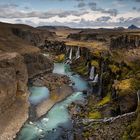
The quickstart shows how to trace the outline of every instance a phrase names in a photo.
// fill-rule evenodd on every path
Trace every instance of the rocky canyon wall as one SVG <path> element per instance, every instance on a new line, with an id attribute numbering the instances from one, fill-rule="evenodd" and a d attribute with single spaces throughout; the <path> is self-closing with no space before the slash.
<path id="1" fill-rule="evenodd" d="M 111 48 L 133 48 L 140 47 L 140 35 L 131 35 L 127 34 L 129 35 L 123 35 L 111 38 L 110 45 Z"/>
<path id="2" fill-rule="evenodd" d="M 53 68 L 53 64 L 49 59 L 39 52 L 35 53 L 33 53 L 22 55 L 24 56 L 25 64 L 27 65 L 27 69 L 29 78 L 31 78 L 36 75 L 46 72 L 52 72 Z"/>
<path id="3" fill-rule="evenodd" d="M 26 66 L 24 62 L 24 59 L 20 54 L 16 53 L 7 53 L 1 52 L 0 55 L 0 126 L 1 124 L 0 131 L 0 138 L 1 140 L 3 139 L 8 140 L 6 139 L 12 140 L 12 139 L 18 131 L 22 125 L 26 120 L 28 117 L 28 102 L 27 100 L 28 96 L 27 91 L 27 87 L 28 75 Z"/>

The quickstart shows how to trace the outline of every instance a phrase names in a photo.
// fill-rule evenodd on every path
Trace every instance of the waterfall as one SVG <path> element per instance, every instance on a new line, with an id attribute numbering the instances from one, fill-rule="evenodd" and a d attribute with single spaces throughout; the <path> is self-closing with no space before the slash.
<path id="1" fill-rule="evenodd" d="M 94 73 L 95 69 L 94 66 L 92 66 L 90 72 L 89 79 L 92 80 L 94 79 Z"/>
<path id="2" fill-rule="evenodd" d="M 66 51 L 69 52 L 69 56 L 68 57 L 65 61 L 64 64 L 71 64 L 72 62 L 72 52 L 73 52 L 72 48 L 66 48 Z"/>
<path id="3" fill-rule="evenodd" d="M 139 105 L 140 99 L 140 90 L 137 91 L 137 93 L 138 103 Z"/>
<path id="4" fill-rule="evenodd" d="M 66 47 L 66 54 L 70 53 L 69 52 L 69 47 Z"/>
<path id="5" fill-rule="evenodd" d="M 99 75 L 97 73 L 94 79 L 94 80 L 91 81 L 91 83 L 97 83 L 99 79 Z"/>
<path id="6" fill-rule="evenodd" d="M 99 78 L 99 77 L 97 73 L 94 79 L 94 82 L 97 83 Z"/>
<path id="7" fill-rule="evenodd" d="M 76 59 L 80 58 L 80 47 L 78 47 L 76 54 Z"/>
<path id="8" fill-rule="evenodd" d="M 71 47 L 69 57 L 70 61 L 72 58 L 72 51 L 73 51 Z"/>

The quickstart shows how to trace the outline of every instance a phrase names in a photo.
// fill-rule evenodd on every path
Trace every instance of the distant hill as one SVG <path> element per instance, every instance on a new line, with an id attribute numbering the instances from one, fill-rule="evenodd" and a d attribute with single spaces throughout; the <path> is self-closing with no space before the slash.
<path id="1" fill-rule="evenodd" d="M 138 27 L 132 24 L 132 25 L 127 28 L 129 29 L 140 29 Z"/>
<path id="2" fill-rule="evenodd" d="M 36 28 L 41 29 L 53 30 L 60 29 L 70 29 L 70 27 L 66 26 L 39 26 Z"/>
<path id="3" fill-rule="evenodd" d="M 113 29 L 120 30 L 125 30 L 125 28 L 123 27 L 118 27 Z"/>

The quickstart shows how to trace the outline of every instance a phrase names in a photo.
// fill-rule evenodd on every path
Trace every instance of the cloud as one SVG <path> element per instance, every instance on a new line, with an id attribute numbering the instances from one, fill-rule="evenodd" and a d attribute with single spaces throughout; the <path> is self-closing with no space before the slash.
<path id="1" fill-rule="evenodd" d="M 2 4 L 4 5 L 0 5 L 0 8 L 5 8 L 6 9 L 11 8 L 9 9 L 13 8 L 17 8 L 19 6 L 16 4 Z"/>
<path id="2" fill-rule="evenodd" d="M 86 6 L 87 5 L 83 2 L 80 2 L 77 7 L 80 8 L 82 8 Z"/>
<path id="3" fill-rule="evenodd" d="M 94 11 L 95 10 L 97 10 L 97 6 L 96 8 L 97 4 L 94 2 L 90 2 L 89 4 L 88 2 L 88 7 L 89 5 L 90 9 Z"/>
<path id="4" fill-rule="evenodd" d="M 90 20 L 89 20 L 88 16 L 86 19 L 85 16 L 83 16 L 78 17 L 78 18 L 73 16 L 69 16 L 64 18 L 61 18 L 57 16 L 50 19 L 40 19 L 36 17 L 32 18 L 14 19 L 1 19 L 0 17 L 0 21 L 6 22 L 19 23 L 26 24 L 34 26 L 47 25 L 57 25 L 68 26 L 77 28 L 81 27 L 86 28 L 100 28 L 104 27 L 109 28 L 113 27 L 112 28 L 120 26 L 127 27 L 132 24 L 134 24 L 138 26 L 140 25 L 140 17 L 126 17 L 128 16 L 122 17 L 114 17 L 114 19 L 111 17 L 107 16 L 103 16 Z M 88 15 L 87 13 L 86 17 Z M 89 14 L 91 14 L 90 12 Z M 94 15 L 93 16 L 94 18 Z"/>
<path id="5" fill-rule="evenodd" d="M 103 16 L 99 18 L 98 17 L 96 21 L 102 22 L 106 22 L 112 18 L 108 16 Z"/>
<path id="6" fill-rule="evenodd" d="M 111 15 L 112 16 L 117 16 L 118 12 L 118 10 L 116 9 L 112 9 L 104 10 L 106 9 L 101 9 L 102 14 L 103 13 L 107 13 Z"/>
<path id="7" fill-rule="evenodd" d="M 33 26 L 46 25 L 63 25 L 73 27 L 93 27 L 91 28 L 98 27 L 107 27 L 128 26 L 131 24 L 140 25 L 140 19 L 139 12 L 140 10 L 137 5 L 132 5 L 133 9 L 132 11 L 124 10 L 123 12 L 119 11 L 119 8 L 116 9 L 104 7 L 102 8 L 98 1 L 96 0 L 91 0 L 91 2 L 90 2 L 86 0 L 75 0 L 78 5 L 77 4 L 76 7 L 78 9 L 73 10 L 54 10 L 44 11 L 32 10 L 32 8 L 26 7 L 24 6 L 26 5 L 19 6 L 15 4 L 12 4 L 0 5 L 0 21 L 7 22 L 28 24 Z M 125 0 L 113 0 L 116 1 L 121 1 L 121 3 L 123 3 L 122 1 L 127 1 Z M 79 10 L 83 8 L 85 10 Z M 58 0 L 61 1 L 65 1 L 63 0 Z M 132 0 L 135 1 L 137 0 Z"/>
<path id="8" fill-rule="evenodd" d="M 28 8 L 26 8 L 24 12 L 24 10 L 18 10 L 17 7 L 19 6 L 15 5 L 0 5 L 0 17 L 3 18 L 29 18 L 34 17 L 43 18 L 47 18 L 45 19 L 51 18 L 57 16 L 62 17 L 66 17 L 70 15 L 76 16 L 80 16 L 88 12 L 85 11 L 77 11 L 71 10 L 67 11 L 59 10 L 52 10 L 44 12 L 42 11 L 27 11 Z"/>
<path id="9" fill-rule="evenodd" d="M 132 10 L 140 12 L 140 8 L 134 7 L 132 7 Z"/>
<path id="10" fill-rule="evenodd" d="M 98 7 L 97 8 L 97 3 L 93 2 L 89 2 L 91 3 L 88 3 L 89 8 L 93 11 L 98 11 L 102 13 L 110 14 L 112 16 L 116 16 L 118 14 L 118 10 L 116 9 L 106 9 Z"/>

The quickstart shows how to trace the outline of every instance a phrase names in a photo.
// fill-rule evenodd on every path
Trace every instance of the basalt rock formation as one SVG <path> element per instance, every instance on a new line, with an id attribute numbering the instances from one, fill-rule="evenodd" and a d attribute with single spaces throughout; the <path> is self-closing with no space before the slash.
<path id="1" fill-rule="evenodd" d="M 61 54 L 66 54 L 66 56 L 68 56 L 71 48 L 72 48 L 73 58 L 75 58 L 77 50 L 78 50 L 78 47 L 79 47 L 80 54 L 85 57 L 86 55 L 86 57 L 90 57 L 90 53 L 89 55 L 90 50 L 89 49 L 85 47 L 81 47 L 75 45 L 75 46 L 70 45 L 66 45 L 64 41 L 55 41 L 45 40 L 44 45 L 43 45 L 39 47 L 42 51 L 47 52 Z"/>
<path id="2" fill-rule="evenodd" d="M 140 47 L 140 35 L 129 35 L 125 34 L 127 35 L 122 35 L 117 37 L 111 38 L 111 40 L 110 47 L 113 48 L 131 48 L 132 49 L 133 48 Z"/>
<path id="3" fill-rule="evenodd" d="M 48 58 L 44 56 L 40 53 L 33 53 L 29 54 L 25 54 L 24 57 L 25 62 L 27 66 L 28 74 L 29 78 L 33 78 L 32 77 L 42 73 L 47 72 L 47 73 L 52 72 L 53 68 L 53 64 Z"/>
<path id="4" fill-rule="evenodd" d="M 90 69 L 93 65 L 95 68 L 95 73 L 99 73 L 99 79 L 97 83 L 91 83 L 92 87 L 92 94 L 89 99 L 87 105 L 80 110 L 82 110 L 79 114 L 78 112 L 76 117 L 83 118 L 91 118 L 93 119 L 116 116 L 131 112 L 136 111 L 137 105 L 137 91 L 140 87 L 140 83 L 139 68 L 140 64 L 139 61 L 139 57 L 136 52 L 140 52 L 139 48 L 140 44 L 139 42 L 140 38 L 139 39 L 139 34 L 136 30 L 136 33 L 131 33 L 127 31 L 122 32 L 114 30 L 108 30 L 108 32 L 106 31 L 98 33 L 98 35 L 104 36 L 110 50 L 101 52 L 96 49 L 89 48 L 85 46 L 80 48 L 80 52 L 81 56 L 79 59 L 75 59 L 75 55 L 77 48 L 78 50 L 78 45 L 73 46 L 65 45 L 65 43 L 59 43 L 57 40 L 57 48 L 49 42 L 48 45 L 42 47 L 41 49 L 46 52 L 50 50 L 56 52 L 58 55 L 63 54 L 68 57 L 72 47 L 73 62 L 72 60 L 71 68 L 78 73 L 79 73 L 86 78 L 88 78 Z M 69 35 L 68 38 L 75 40 L 93 40 L 104 41 L 97 39 L 97 37 L 94 38 L 94 35 L 91 31 L 91 39 L 86 35 L 87 39 L 83 38 L 83 32 L 72 35 Z M 132 122 L 136 118 L 135 115 L 131 121 L 130 115 L 127 118 L 126 126 L 124 121 L 120 120 L 117 126 L 122 126 L 122 132 L 127 131 L 127 128 Z M 113 123 L 108 125 L 102 124 L 97 128 L 96 133 L 100 134 L 99 130 L 103 128 L 102 133 L 107 132 L 106 130 L 110 127 L 112 128 L 116 125 Z M 89 129 L 85 130 L 83 134 L 85 138 L 99 138 L 97 137 L 92 137 L 94 134 L 94 132 L 89 132 L 87 131 L 92 130 L 92 124 L 89 124 Z M 112 134 L 107 134 L 109 138 L 114 138 L 112 135 L 113 133 L 116 138 L 123 138 L 125 134 L 120 131 L 113 130 Z M 116 52 L 116 48 L 119 50 Z M 86 131 L 88 134 L 85 134 Z M 101 137 L 104 138 L 105 136 Z"/>

